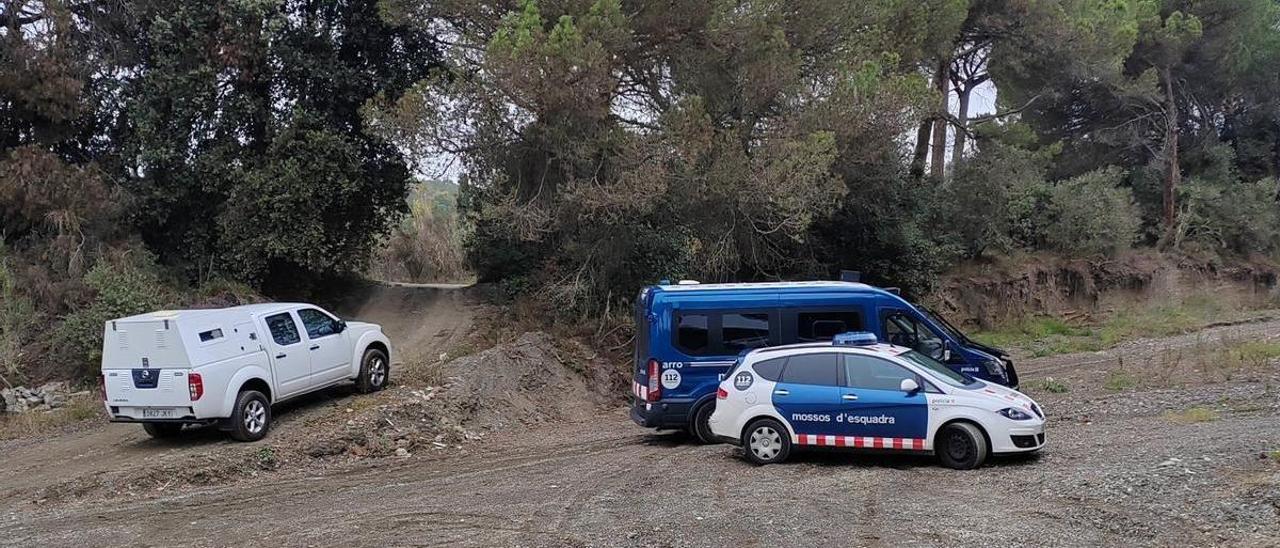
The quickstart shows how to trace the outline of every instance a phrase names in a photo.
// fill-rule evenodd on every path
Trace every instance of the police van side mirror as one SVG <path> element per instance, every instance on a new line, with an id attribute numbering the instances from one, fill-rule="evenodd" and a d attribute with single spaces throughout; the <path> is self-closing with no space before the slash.
<path id="1" fill-rule="evenodd" d="M 917 382 L 913 379 L 908 378 L 902 380 L 900 384 L 900 389 L 908 394 L 912 394 L 918 391 L 920 387 Z"/>

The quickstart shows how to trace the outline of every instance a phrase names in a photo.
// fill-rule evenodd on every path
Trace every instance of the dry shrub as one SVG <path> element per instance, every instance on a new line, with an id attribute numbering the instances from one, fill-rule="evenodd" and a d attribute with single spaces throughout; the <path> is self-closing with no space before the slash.
<path id="1" fill-rule="evenodd" d="M 416 282 L 452 282 L 464 280 L 470 277 L 461 249 L 461 236 L 455 207 L 456 189 L 447 183 L 427 182 L 417 186 L 410 196 L 410 214 L 388 238 L 383 249 L 371 267 L 371 276 L 385 280 Z"/>

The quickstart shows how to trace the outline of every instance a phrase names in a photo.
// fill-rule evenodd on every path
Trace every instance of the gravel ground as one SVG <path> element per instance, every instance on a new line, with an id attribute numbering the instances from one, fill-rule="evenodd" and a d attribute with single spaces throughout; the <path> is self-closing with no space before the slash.
<path id="1" fill-rule="evenodd" d="M 1221 376 L 1190 368 L 1167 376 L 1168 364 L 1141 356 L 1171 356 L 1169 349 L 1194 349 L 1242 338 L 1264 338 L 1280 332 L 1280 322 L 1265 322 L 1128 345 L 1114 351 L 1028 360 L 1021 364 L 1024 383 L 1049 413 L 1048 447 L 1039 457 L 996 460 L 980 470 L 960 472 L 942 468 L 930 457 L 803 452 L 784 465 L 757 467 L 746 463 L 734 446 L 699 446 L 677 434 L 655 434 L 632 425 L 621 408 L 604 411 L 593 420 L 493 434 L 459 452 L 442 456 L 368 459 L 341 466 L 285 468 L 235 482 L 129 494 L 101 493 L 35 503 L 24 489 L 1 489 L 0 545 L 55 546 L 88 544 L 224 546 L 269 541 L 285 545 L 668 546 L 840 544 L 862 546 L 1280 546 L 1280 452 L 1280 394 L 1280 370 L 1275 362 Z M 45 470 L 26 461 L 76 445 L 58 438 L 31 440 L 0 462 L 0 478 L 15 478 L 14 470 Z M 1130 389 L 1108 389 L 1104 380 L 1119 367 L 1138 381 Z M 1049 374 L 1068 389 L 1060 394 L 1035 390 Z M 78 460 L 73 474 L 95 474 L 93 455 Z M 130 459 L 103 459 L 97 471 L 130 466 Z M 134 455 L 154 447 L 141 440 L 128 444 Z M 235 445 L 203 442 L 210 452 Z M 22 485 L 42 480 L 27 473 Z M 67 436 L 108 436 L 107 431 Z"/>

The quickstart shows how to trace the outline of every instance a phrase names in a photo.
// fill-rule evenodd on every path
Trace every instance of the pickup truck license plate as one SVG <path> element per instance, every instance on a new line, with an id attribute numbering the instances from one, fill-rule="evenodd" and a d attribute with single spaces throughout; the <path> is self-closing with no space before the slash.
<path id="1" fill-rule="evenodd" d="M 174 418 L 176 415 L 174 409 L 164 408 L 141 408 L 141 414 L 143 418 Z"/>

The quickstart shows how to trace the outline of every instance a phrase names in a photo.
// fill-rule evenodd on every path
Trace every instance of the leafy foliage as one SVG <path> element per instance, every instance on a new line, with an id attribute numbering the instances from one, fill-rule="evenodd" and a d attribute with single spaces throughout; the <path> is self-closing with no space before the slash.
<path id="1" fill-rule="evenodd" d="M 1056 184 L 1050 192 L 1046 214 L 1048 218 L 1044 236 L 1046 244 L 1052 248 L 1070 253 L 1104 253 L 1127 248 L 1138 236 L 1139 222 L 1131 191 L 1118 185 L 1123 173 L 1116 169 L 1105 169 L 1084 174 Z"/>
<path id="2" fill-rule="evenodd" d="M 175 296 L 164 289 L 166 285 L 162 282 L 150 257 L 133 255 L 114 261 L 101 261 L 88 271 L 84 279 L 85 283 L 96 295 L 88 305 L 73 312 L 53 331 L 49 358 L 56 363 L 83 368 L 73 372 L 81 376 L 88 376 L 99 367 L 101 359 L 102 337 L 105 324 L 109 320 L 159 309 L 176 302 Z"/>

